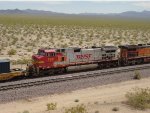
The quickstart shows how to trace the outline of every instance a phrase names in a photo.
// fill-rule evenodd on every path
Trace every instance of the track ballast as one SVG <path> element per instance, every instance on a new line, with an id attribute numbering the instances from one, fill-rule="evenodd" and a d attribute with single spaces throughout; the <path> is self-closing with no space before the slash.
<path id="1" fill-rule="evenodd" d="M 53 78 L 49 77 L 49 79 L 43 80 L 37 80 L 33 82 L 33 81 L 30 82 L 20 83 L 5 85 L 1 85 L 0 87 L 0 91 L 5 91 L 12 90 L 20 88 L 30 87 L 33 86 L 37 86 L 51 83 L 60 82 L 66 81 L 70 80 L 81 79 L 92 77 L 102 76 L 114 74 L 127 72 L 132 71 L 145 69 L 149 69 L 150 67 L 150 65 L 145 65 L 147 66 L 143 65 L 142 67 L 142 65 L 138 67 L 133 67 L 122 69 L 117 69 L 108 71 L 104 71 L 100 72 L 96 71 L 97 72 L 93 71 L 92 73 L 84 73 L 84 74 L 82 73 L 78 75 L 72 76 L 68 75 L 70 76 L 65 76 L 65 77 L 60 76 L 56 78 Z"/>

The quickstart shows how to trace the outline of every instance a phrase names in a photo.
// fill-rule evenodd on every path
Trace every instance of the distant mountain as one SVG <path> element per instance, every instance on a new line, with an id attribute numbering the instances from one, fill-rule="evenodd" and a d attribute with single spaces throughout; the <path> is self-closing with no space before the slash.
<path id="1" fill-rule="evenodd" d="M 25 12 L 23 10 L 15 9 L 13 10 L 10 9 L 6 10 L 0 10 L 0 14 L 23 14 Z"/>
<path id="2" fill-rule="evenodd" d="M 0 14 L 20 14 L 35 15 L 45 15 L 49 16 L 54 15 L 74 15 L 85 16 L 89 16 L 94 17 L 92 16 L 101 17 L 114 17 L 129 18 L 133 18 L 146 19 L 150 19 L 150 11 L 145 11 L 139 12 L 133 11 L 129 11 L 121 13 L 111 13 L 107 14 L 101 13 L 87 13 L 73 14 L 69 14 L 54 12 L 51 11 L 37 10 L 25 9 L 27 10 L 12 9 L 13 10 L 9 9 L 7 10 L 0 10 Z"/>
<path id="3" fill-rule="evenodd" d="M 60 13 L 49 11 L 39 10 L 35 10 L 27 9 L 22 11 L 24 11 L 24 13 L 29 14 L 42 15 L 40 14 L 44 15 L 42 14 L 46 15 L 50 15 L 54 14 L 52 15 L 57 14 L 62 14 L 64 13 Z"/>
<path id="4" fill-rule="evenodd" d="M 150 11 L 144 11 L 140 12 L 132 11 L 128 11 L 126 12 L 120 13 L 119 16 L 133 18 L 150 18 Z"/>
<path id="5" fill-rule="evenodd" d="M 85 15 L 98 16 L 107 16 L 105 17 L 110 16 L 108 17 L 112 16 L 110 17 L 116 17 L 129 18 L 140 18 L 138 19 L 142 18 L 146 18 L 144 19 L 149 18 L 150 20 L 150 11 L 144 11 L 140 12 L 132 11 L 126 11 L 128 12 L 116 13 L 111 13 L 107 14 L 99 13 L 82 13 L 79 15 Z"/>
<path id="6" fill-rule="evenodd" d="M 0 14 L 24 14 L 37 15 L 50 15 L 59 14 L 57 15 L 62 14 L 64 13 L 58 13 L 50 11 L 38 10 L 25 9 L 27 10 L 12 9 L 13 10 L 10 9 L 6 10 L 0 10 Z"/>

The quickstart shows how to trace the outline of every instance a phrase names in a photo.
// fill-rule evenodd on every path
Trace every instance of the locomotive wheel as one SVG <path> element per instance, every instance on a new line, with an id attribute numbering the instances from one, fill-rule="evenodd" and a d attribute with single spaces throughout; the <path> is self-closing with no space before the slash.
<path id="1" fill-rule="evenodd" d="M 53 69 L 52 69 L 48 71 L 49 76 L 50 75 L 54 75 L 55 74 L 55 70 Z"/>
<path id="2" fill-rule="evenodd" d="M 98 64 L 97 68 L 100 69 L 104 68 L 103 67 L 102 64 L 98 63 Z"/>
<path id="3" fill-rule="evenodd" d="M 60 74 L 64 73 L 64 69 L 62 68 L 58 68 L 60 69 L 55 69 L 55 74 Z"/>
<path id="4" fill-rule="evenodd" d="M 61 69 L 57 70 L 57 73 L 61 74 L 62 73 L 67 73 L 67 67 L 63 68 L 59 68 Z"/>

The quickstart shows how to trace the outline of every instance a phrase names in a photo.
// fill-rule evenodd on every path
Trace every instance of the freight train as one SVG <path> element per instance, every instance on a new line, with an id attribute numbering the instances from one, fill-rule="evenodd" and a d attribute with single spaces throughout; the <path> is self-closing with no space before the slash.
<path id="1" fill-rule="evenodd" d="M 38 50 L 38 53 L 32 56 L 32 63 L 27 65 L 27 68 L 25 74 L 24 72 L 19 75 L 23 76 L 21 75 L 28 76 L 37 76 L 48 75 L 52 75 L 60 73 L 64 73 L 67 72 L 68 67 L 75 66 L 85 65 L 92 64 L 96 64 L 98 68 L 102 69 L 105 68 L 121 66 L 135 65 L 138 64 L 149 63 L 150 61 L 150 44 L 140 44 L 136 45 L 122 45 L 117 47 L 115 46 L 110 46 L 96 47 L 94 46 L 90 48 L 80 48 L 76 47 L 64 48 L 42 48 Z"/>

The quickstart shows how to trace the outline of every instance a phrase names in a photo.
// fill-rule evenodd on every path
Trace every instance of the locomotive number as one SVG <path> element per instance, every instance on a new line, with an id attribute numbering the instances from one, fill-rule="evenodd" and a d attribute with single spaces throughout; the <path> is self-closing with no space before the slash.
<path id="1" fill-rule="evenodd" d="M 86 54 L 82 55 L 76 55 L 77 59 L 89 59 L 90 58 L 92 54 Z"/>
<path id="2" fill-rule="evenodd" d="M 48 58 L 48 61 L 51 62 L 54 60 L 52 58 Z"/>

